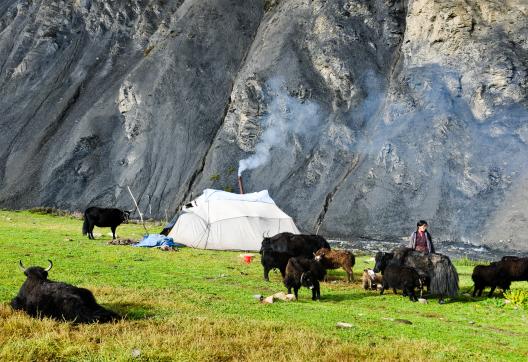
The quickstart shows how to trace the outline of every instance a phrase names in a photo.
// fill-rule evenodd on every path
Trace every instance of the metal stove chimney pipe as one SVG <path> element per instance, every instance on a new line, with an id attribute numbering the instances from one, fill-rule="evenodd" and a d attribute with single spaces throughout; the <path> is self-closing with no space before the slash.
<path id="1" fill-rule="evenodd" d="M 240 194 L 244 194 L 244 190 L 243 186 L 242 177 L 240 176 L 238 176 L 238 180 L 239 190 Z"/>

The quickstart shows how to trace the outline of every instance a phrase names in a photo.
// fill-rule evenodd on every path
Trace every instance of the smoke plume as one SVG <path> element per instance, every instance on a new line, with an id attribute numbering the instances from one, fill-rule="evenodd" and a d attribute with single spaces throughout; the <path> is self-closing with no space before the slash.
<path id="1" fill-rule="evenodd" d="M 289 95 L 282 85 L 284 84 L 284 80 L 277 78 L 269 80 L 266 84 L 266 90 L 267 96 L 271 98 L 266 110 L 268 112 L 261 118 L 261 127 L 264 131 L 262 133 L 259 141 L 255 147 L 255 153 L 247 158 L 240 160 L 238 172 L 239 177 L 244 170 L 251 170 L 265 165 L 269 162 L 272 149 L 277 147 L 286 148 L 290 145 L 289 139 L 293 135 L 306 137 L 310 138 L 316 135 L 321 125 L 322 118 L 319 105 L 309 101 L 302 101 Z"/>

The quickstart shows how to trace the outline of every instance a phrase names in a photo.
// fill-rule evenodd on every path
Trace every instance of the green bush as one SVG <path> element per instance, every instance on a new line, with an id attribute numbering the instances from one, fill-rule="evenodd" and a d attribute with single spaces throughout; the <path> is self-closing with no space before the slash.
<path id="1" fill-rule="evenodd" d="M 528 290 L 512 289 L 504 293 L 504 297 L 508 300 L 510 304 L 521 307 L 524 306 L 528 306 Z"/>

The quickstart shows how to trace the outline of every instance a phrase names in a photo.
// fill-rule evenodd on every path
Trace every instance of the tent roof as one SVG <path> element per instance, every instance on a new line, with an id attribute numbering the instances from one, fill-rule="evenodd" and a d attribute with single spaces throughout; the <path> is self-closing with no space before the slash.
<path id="1" fill-rule="evenodd" d="M 269 195 L 268 190 L 263 190 L 259 192 L 250 193 L 246 194 L 237 194 L 219 190 L 211 189 L 205 189 L 202 194 L 194 200 L 197 203 L 216 200 L 229 200 L 238 201 L 261 202 L 275 204 Z"/>
<path id="2" fill-rule="evenodd" d="M 269 195 L 267 190 L 254 193 L 241 195 L 212 189 L 206 189 L 203 194 L 193 201 L 191 207 L 184 208 L 184 212 L 196 214 L 207 223 L 213 223 L 224 220 L 242 217 L 252 217 L 274 219 L 290 219 L 292 218 L 278 208 Z"/>

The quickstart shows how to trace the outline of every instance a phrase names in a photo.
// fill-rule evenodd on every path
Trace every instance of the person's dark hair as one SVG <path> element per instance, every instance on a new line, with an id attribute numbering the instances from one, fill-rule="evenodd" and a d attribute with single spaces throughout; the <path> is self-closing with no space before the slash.
<path id="1" fill-rule="evenodd" d="M 424 225 L 428 225 L 428 223 L 424 220 L 419 220 L 417 223 L 417 227 L 423 226 Z"/>

